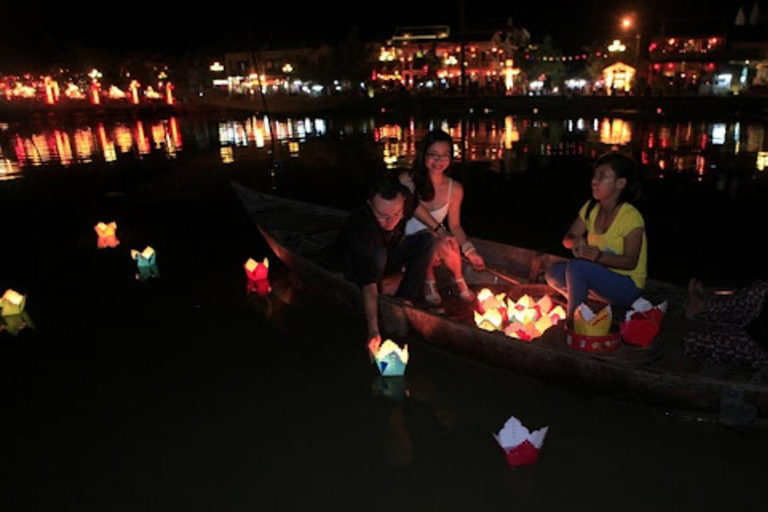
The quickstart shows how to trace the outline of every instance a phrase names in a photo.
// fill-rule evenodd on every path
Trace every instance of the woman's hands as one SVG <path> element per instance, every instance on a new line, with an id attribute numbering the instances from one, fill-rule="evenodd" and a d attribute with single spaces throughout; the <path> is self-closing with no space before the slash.
<path id="1" fill-rule="evenodd" d="M 574 237 L 572 240 L 572 245 L 571 249 L 573 254 L 576 258 L 580 258 L 592 261 L 597 261 L 602 251 L 596 246 L 589 245 L 583 237 Z"/>
<path id="2" fill-rule="evenodd" d="M 459 245 L 457 240 L 455 236 L 451 234 L 449 230 L 444 227 L 442 227 L 436 231 L 433 231 L 438 239 L 440 241 L 446 244 L 448 248 L 454 251 L 459 251 Z"/>
<path id="3" fill-rule="evenodd" d="M 484 261 L 482 257 L 475 249 L 471 251 L 465 255 L 474 269 L 475 270 L 480 271 L 484 269 L 485 265 Z"/>
<path id="4" fill-rule="evenodd" d="M 576 257 L 582 258 L 591 261 L 596 262 L 602 252 L 597 246 L 594 246 L 584 243 L 577 247 L 575 245 L 573 250 Z"/>

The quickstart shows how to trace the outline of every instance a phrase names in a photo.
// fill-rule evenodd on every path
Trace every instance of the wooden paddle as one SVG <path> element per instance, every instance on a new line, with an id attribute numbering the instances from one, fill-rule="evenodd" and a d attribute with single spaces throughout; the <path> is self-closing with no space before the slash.
<path id="1" fill-rule="evenodd" d="M 523 284 L 521 280 L 512 277 L 496 269 L 490 267 L 486 264 L 484 268 L 480 271 L 487 272 L 492 275 L 507 282 L 511 284 L 518 285 Z M 468 258 L 462 255 L 462 259 L 466 262 L 471 264 Z"/>

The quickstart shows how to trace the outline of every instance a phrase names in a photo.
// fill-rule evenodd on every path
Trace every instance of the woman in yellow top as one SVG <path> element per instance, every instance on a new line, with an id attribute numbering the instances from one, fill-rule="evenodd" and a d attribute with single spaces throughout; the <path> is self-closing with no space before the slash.
<path id="1" fill-rule="evenodd" d="M 634 159 L 619 153 L 608 153 L 598 158 L 594 165 L 594 171 L 591 183 L 592 197 L 580 210 L 578 216 L 563 238 L 563 245 L 574 253 L 574 259 L 552 265 L 546 276 L 547 283 L 568 298 L 568 316 L 572 316 L 575 309 L 586 300 L 590 291 L 612 305 L 627 307 L 640 297 L 646 281 L 647 271 L 647 244 L 643 217 L 631 203 L 639 197 L 638 169 Z"/>

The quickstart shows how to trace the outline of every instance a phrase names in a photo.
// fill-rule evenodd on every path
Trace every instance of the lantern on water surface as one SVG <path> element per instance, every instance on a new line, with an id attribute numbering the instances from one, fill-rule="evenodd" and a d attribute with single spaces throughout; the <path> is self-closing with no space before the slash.
<path id="1" fill-rule="evenodd" d="M 499 445 L 504 452 L 509 466 L 519 466 L 530 465 L 536 463 L 545 438 L 548 431 L 548 425 L 531 433 L 516 417 L 511 416 L 507 421 L 502 429 L 498 433 L 493 435 Z"/>
<path id="2" fill-rule="evenodd" d="M 2 308 L 2 316 L 5 317 L 21 314 L 24 310 L 26 302 L 26 297 L 23 295 L 9 288 L 0 299 L 0 308 Z"/>
<path id="3" fill-rule="evenodd" d="M 23 311 L 22 313 L 5 316 L 0 317 L 0 332 L 6 331 L 13 336 L 19 336 L 20 331 L 28 327 L 34 330 L 34 326 L 27 312 Z"/>
<path id="4" fill-rule="evenodd" d="M 268 273 L 269 265 L 268 258 L 265 257 L 261 263 L 255 261 L 255 260 L 250 257 L 244 265 L 245 270 L 249 280 L 257 281 L 269 278 L 268 277 Z"/>
<path id="5" fill-rule="evenodd" d="M 152 277 L 160 277 L 159 269 L 157 266 L 156 257 L 156 253 L 152 247 L 148 246 L 141 252 L 135 250 L 131 250 L 131 256 L 137 263 L 137 271 L 135 278 L 140 281 L 143 282 Z"/>
<path id="6" fill-rule="evenodd" d="M 368 348 L 374 359 L 381 375 L 385 377 L 394 376 L 403 376 L 409 359 L 408 348 L 407 343 L 402 349 L 391 340 L 387 340 L 382 343 L 376 338 L 369 343 Z"/>
<path id="7" fill-rule="evenodd" d="M 249 294 L 255 292 L 262 296 L 266 295 L 271 289 L 268 279 L 269 262 L 266 256 L 261 264 L 250 257 L 244 265 L 244 267 L 247 277 L 247 293 Z"/>
<path id="8" fill-rule="evenodd" d="M 97 245 L 98 249 L 107 248 L 113 248 L 119 246 L 119 241 L 116 237 L 116 222 L 104 223 L 105 222 L 100 222 L 93 227 L 98 236 Z"/>

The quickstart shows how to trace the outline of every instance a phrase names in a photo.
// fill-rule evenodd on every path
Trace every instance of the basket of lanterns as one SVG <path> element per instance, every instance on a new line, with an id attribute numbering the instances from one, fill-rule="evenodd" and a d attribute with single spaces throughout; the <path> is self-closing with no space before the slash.
<path id="1" fill-rule="evenodd" d="M 508 295 L 504 293 L 494 294 L 489 288 L 484 288 L 477 295 L 478 306 L 474 313 L 475 324 L 481 329 L 489 331 L 500 331 L 510 337 L 529 342 L 540 337 L 550 328 L 566 318 L 566 313 L 562 306 L 555 303 L 547 294 L 536 300 L 526 291 L 536 293 L 536 290 L 518 290 L 523 294 Z M 516 295 L 517 299 L 512 298 Z"/>

